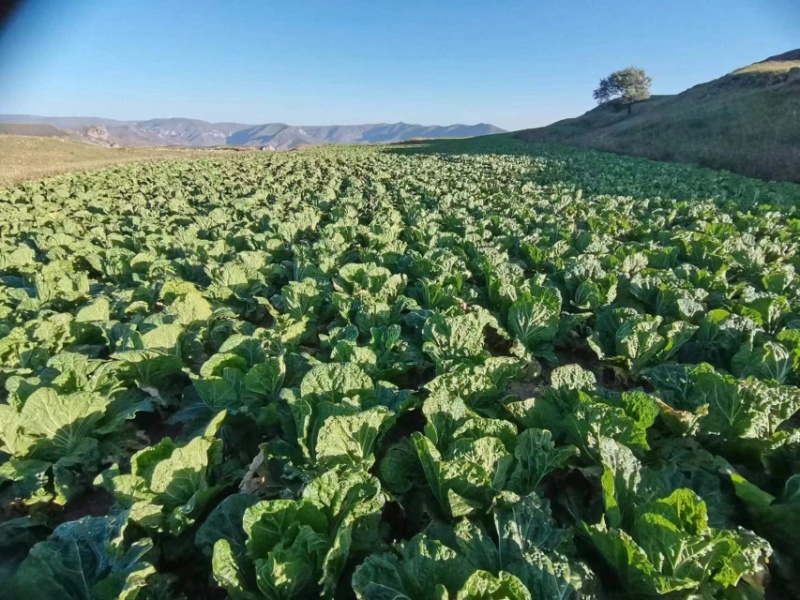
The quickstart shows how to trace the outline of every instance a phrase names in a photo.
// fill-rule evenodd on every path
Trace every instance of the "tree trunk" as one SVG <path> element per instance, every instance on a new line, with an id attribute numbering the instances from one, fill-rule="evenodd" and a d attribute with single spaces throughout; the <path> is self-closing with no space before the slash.
<path id="1" fill-rule="evenodd" d="M 632 103 L 628 103 L 627 106 L 628 110 L 628 114 L 631 115 L 632 113 Z"/>

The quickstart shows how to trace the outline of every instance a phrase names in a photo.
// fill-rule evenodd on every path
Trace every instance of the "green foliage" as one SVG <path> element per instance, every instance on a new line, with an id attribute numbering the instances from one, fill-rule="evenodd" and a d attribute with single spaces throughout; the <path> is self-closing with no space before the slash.
<path id="1" fill-rule="evenodd" d="M 613 73 L 607 77 L 602 79 L 598 87 L 593 94 L 594 99 L 600 104 L 605 104 L 615 102 L 630 108 L 633 103 L 648 99 L 650 95 L 650 88 L 652 80 L 643 69 L 635 67 L 629 67 Z"/>
<path id="2" fill-rule="evenodd" d="M 116 517 L 88 517 L 59 525 L 48 540 L 36 544 L 17 570 L 10 584 L 10 593 L 17 598 L 45 598 L 57 600 L 108 600 L 117 599 L 132 600 L 138 597 L 147 584 L 147 579 L 155 572 L 155 568 L 143 559 L 152 548 L 152 540 L 144 538 L 128 546 L 124 543 L 125 517 L 124 513 Z"/>
<path id="3" fill-rule="evenodd" d="M 216 538 L 213 548 L 213 569 L 216 580 L 232 597 L 281 599 L 306 598 L 315 595 L 332 596 L 351 551 L 372 549 L 379 536 L 380 514 L 384 501 L 378 481 L 362 472 L 327 471 L 311 483 L 298 500 L 267 500 L 254 503 L 245 498 L 220 505 L 198 533 L 198 543 L 208 544 Z"/>
<path id="4" fill-rule="evenodd" d="M 650 597 L 754 598 L 763 595 L 767 560 L 780 594 L 800 564 L 794 531 L 800 494 L 799 289 L 795 275 L 800 255 L 797 198 L 784 189 L 709 171 L 687 170 L 564 148 L 521 148 L 506 138 L 438 143 L 439 155 L 419 145 L 407 148 L 334 148 L 127 167 L 63 177 L 0 190 L 0 586 L 22 598 L 177 598 L 225 593 L 237 600 L 308 598 L 551 598 Z"/>

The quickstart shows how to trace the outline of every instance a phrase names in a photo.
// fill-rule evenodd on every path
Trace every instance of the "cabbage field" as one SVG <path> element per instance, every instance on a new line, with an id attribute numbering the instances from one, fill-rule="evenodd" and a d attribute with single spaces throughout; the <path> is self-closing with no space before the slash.
<path id="1" fill-rule="evenodd" d="M 359 598 L 369 600 L 671 598 L 722 599 L 793 598 L 800 590 L 800 185 L 767 183 L 726 173 L 561 147 L 528 145 L 503 137 L 384 147 L 333 147 L 286 153 L 247 153 L 180 162 L 145 163 L 56 177 L 0 190 L 0 598 L 106 600 Z"/>

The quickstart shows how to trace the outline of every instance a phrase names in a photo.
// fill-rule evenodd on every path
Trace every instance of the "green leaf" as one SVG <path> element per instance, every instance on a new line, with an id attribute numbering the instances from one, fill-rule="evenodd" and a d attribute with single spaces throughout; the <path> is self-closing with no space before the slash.
<path id="1" fill-rule="evenodd" d="M 467 581 L 464 587 L 457 593 L 456 600 L 531 600 L 532 596 L 518 578 L 508 573 L 502 572 L 496 577 L 485 571 L 476 571 Z"/>
<path id="2" fill-rule="evenodd" d="M 90 304 L 82 308 L 76 313 L 75 319 L 75 323 L 88 322 L 106 321 L 110 320 L 110 304 L 107 299 L 101 297 Z"/>
<path id="3" fill-rule="evenodd" d="M 286 366 L 282 357 L 267 359 L 264 363 L 255 364 L 247 373 L 244 380 L 244 385 L 248 393 L 254 397 L 260 399 L 274 399 L 282 387 L 286 376 Z"/>
<path id="4" fill-rule="evenodd" d="M 517 562 L 525 562 L 535 549 L 544 551 L 557 549 L 564 540 L 566 533 L 557 527 L 552 517 L 548 504 L 535 493 L 520 497 L 506 492 L 501 498 L 494 515 L 495 525 L 499 542 L 499 551 L 502 558 L 501 568 L 506 568 L 511 564 Z"/>
<path id="5" fill-rule="evenodd" d="M 426 419 L 425 432 L 426 437 L 435 443 L 437 448 L 445 450 L 452 444 L 455 432 L 469 420 L 478 416 L 474 412 L 468 409 L 464 401 L 457 397 L 452 397 L 443 393 L 430 394 L 423 404 L 422 411 Z"/>
<path id="6" fill-rule="evenodd" d="M 183 365 L 180 357 L 173 355 L 168 355 L 153 351 L 131 351 L 115 352 L 113 358 L 121 362 L 121 368 L 119 374 L 141 387 L 152 387 L 156 388 L 181 371 Z"/>
<path id="7" fill-rule="evenodd" d="M 393 493 L 400 494 L 407 492 L 414 487 L 420 488 L 427 484 L 418 453 L 412 441 L 408 438 L 389 448 L 380 464 L 380 471 L 381 479 Z"/>
<path id="8" fill-rule="evenodd" d="M 490 535 L 478 524 L 463 518 L 456 526 L 454 532 L 455 540 L 453 544 L 473 568 L 493 573 L 507 572 L 517 577 L 534 598 L 561 598 L 577 600 L 582 597 L 591 596 L 595 584 L 591 572 L 583 565 L 560 552 L 571 546 L 569 532 L 558 528 L 553 520 L 548 504 L 535 494 L 520 497 L 507 491 L 499 495 L 493 512 L 494 528 Z"/>
<path id="9" fill-rule="evenodd" d="M 16 597 L 41 598 L 56 600 L 109 600 L 120 598 L 132 600 L 145 585 L 148 577 L 155 572 L 155 568 L 141 559 L 152 549 L 152 542 L 147 538 L 131 545 L 127 550 L 123 544 L 120 523 L 112 518 L 86 517 L 79 520 L 65 523 L 55 529 L 50 539 L 35 546 L 16 572 L 12 584 Z"/>
<path id="10" fill-rule="evenodd" d="M 604 522 L 593 526 L 584 523 L 580 527 L 606 562 L 620 576 L 624 589 L 631 594 L 640 594 L 646 596 L 663 594 L 697 587 L 695 581 L 671 581 L 659 576 L 657 571 L 648 558 L 643 549 L 636 544 L 630 535 L 618 529 L 607 529 Z"/>
<path id="11" fill-rule="evenodd" d="M 315 366 L 305 375 L 301 383 L 300 392 L 303 397 L 312 397 L 318 401 L 327 401 L 336 403 L 347 397 L 367 397 L 374 392 L 374 385 L 371 378 L 360 368 L 354 364 L 327 363 Z"/>
<path id="12" fill-rule="evenodd" d="M 246 510 L 242 521 L 243 529 L 248 538 L 246 543 L 249 555 L 255 558 L 260 557 L 265 558 L 285 539 L 291 540 L 298 535 L 300 528 L 305 527 L 321 534 L 328 532 L 328 521 L 320 508 L 310 501 L 276 500 L 268 500 L 257 503 Z"/>
<path id="13" fill-rule="evenodd" d="M 92 436 L 95 427 L 102 417 L 109 402 L 98 394 L 80 392 L 68 395 L 60 395 L 51 388 L 40 388 L 29 397 L 20 413 L 20 425 L 25 433 L 36 439 L 31 451 L 33 456 L 53 461 L 58 460 L 77 461 L 94 450 L 97 442 Z"/>
<path id="14" fill-rule="evenodd" d="M 222 443 L 216 436 L 227 414 L 223 411 L 212 420 L 203 434 L 194 438 L 184 445 L 178 446 L 168 438 L 164 438 L 157 444 L 136 453 L 131 459 L 131 474 L 121 474 L 118 467 L 113 467 L 97 479 L 112 490 L 120 503 L 131 508 L 131 519 L 146 529 L 158 531 L 166 529 L 175 534 L 185 531 L 202 514 L 221 489 L 214 474 L 214 469 L 222 463 Z"/>
<path id="15" fill-rule="evenodd" d="M 514 454 L 517 460 L 517 464 L 509 482 L 510 488 L 517 493 L 525 494 L 536 489 L 546 475 L 565 466 L 569 460 L 578 454 L 578 450 L 574 446 L 556 447 L 552 440 L 550 431 L 538 429 L 529 429 L 520 434 Z"/>
<path id="16" fill-rule="evenodd" d="M 244 554 L 246 537 L 242 525 L 243 518 L 247 510 L 258 502 L 258 498 L 250 494 L 242 493 L 237 493 L 229 496 L 219 503 L 206 518 L 198 529 L 195 538 L 196 545 L 210 552 L 216 543 L 223 540 L 229 545 L 225 552 L 229 552 L 236 557 L 240 557 Z"/>
<path id="17" fill-rule="evenodd" d="M 258 588 L 264 596 L 270 600 L 298 600 L 315 595 L 317 584 L 316 572 L 320 569 L 321 557 L 327 548 L 327 544 L 323 536 L 307 527 L 302 526 L 290 545 L 280 545 L 271 552 L 268 558 L 256 560 L 256 576 Z"/>
<path id="18" fill-rule="evenodd" d="M 352 585 L 357 597 L 367 600 L 387 600 L 398 599 L 421 600 L 443 600 L 448 592 L 454 594 L 463 588 L 472 571 L 469 565 L 456 552 L 437 541 L 431 540 L 422 535 L 418 535 L 408 541 L 397 546 L 397 554 L 375 554 L 368 557 L 356 570 L 353 576 Z M 444 597 L 440 585 L 446 590 Z"/>
<path id="19" fill-rule="evenodd" d="M 260 595 L 248 591 L 248 583 L 246 577 L 237 561 L 229 541 L 225 539 L 219 539 L 213 547 L 212 568 L 213 576 L 216 581 L 228 594 L 234 600 L 257 600 Z"/>
<path id="20" fill-rule="evenodd" d="M 768 543 L 749 532 L 711 529 L 708 525 L 705 503 L 692 491 L 687 489 L 676 489 L 670 495 L 640 503 L 635 510 L 636 515 L 629 533 L 620 529 L 608 529 L 603 521 L 599 526 L 582 524 L 581 528 L 607 562 L 618 574 L 630 594 L 667 594 L 682 590 L 695 590 L 700 597 L 715 594 L 720 587 L 731 589 L 738 585 L 755 586 L 771 552 Z"/>
<path id="21" fill-rule="evenodd" d="M 194 382 L 195 389 L 203 404 L 214 413 L 227 409 L 233 409 L 238 408 L 241 402 L 241 387 L 243 378 L 240 371 L 229 371 L 226 372 L 224 377 L 211 377 L 203 379 L 196 379 Z"/>
<path id="22" fill-rule="evenodd" d="M 350 415 L 335 415 L 328 418 L 321 426 L 318 433 L 315 453 L 318 464 L 328 468 L 337 464 L 349 464 L 370 466 L 374 460 L 373 454 L 374 446 L 386 423 L 391 417 L 391 412 L 386 408 L 379 406 L 371 409 Z"/>
<path id="23" fill-rule="evenodd" d="M 330 470 L 313 480 L 303 491 L 303 497 L 322 509 L 331 524 L 337 526 L 344 522 L 350 515 L 361 516 L 373 513 L 383 505 L 384 498 L 381 492 L 380 482 L 363 470 L 338 468 Z"/>
<path id="24" fill-rule="evenodd" d="M 48 472 L 52 466 L 50 461 L 18 459 L 13 458 L 0 465 L 0 485 L 11 484 L 3 491 L 13 498 L 25 498 L 30 505 L 38 501 L 47 502 L 53 499 L 53 495 L 47 489 L 50 479 Z"/>
<path id="25" fill-rule="evenodd" d="M 594 389 L 597 383 L 596 376 L 592 372 L 587 370 L 576 364 L 571 364 L 558 367 L 552 370 L 550 377 L 552 387 L 558 389 L 579 390 Z"/>
<path id="26" fill-rule="evenodd" d="M 773 381 L 779 384 L 785 384 L 794 372 L 794 359 L 788 349 L 776 342 L 767 342 L 758 348 L 754 347 L 752 341 L 744 343 L 739 351 L 732 359 L 731 370 L 734 375 L 740 378 L 755 377 L 767 381 Z"/>
<path id="27" fill-rule="evenodd" d="M 324 297 L 322 291 L 316 281 L 307 277 L 302 281 L 293 281 L 284 286 L 281 290 L 281 298 L 284 311 L 294 319 L 298 321 L 308 318 L 310 319 L 316 316 L 322 305 Z"/>
<path id="28" fill-rule="evenodd" d="M 508 331 L 529 350 L 535 353 L 540 350 L 543 344 L 552 341 L 558 332 L 561 308 L 561 299 L 556 289 L 549 288 L 540 288 L 535 295 L 527 295 L 513 303 L 509 309 L 508 318 Z"/>
<path id="29" fill-rule="evenodd" d="M 176 316 L 177 323 L 184 326 L 189 326 L 206 321 L 212 316 L 212 308 L 208 301 L 199 293 L 192 291 L 178 298 L 169 306 L 168 311 Z"/>
<path id="30" fill-rule="evenodd" d="M 226 369 L 238 370 L 244 373 L 248 371 L 248 364 L 246 359 L 234 353 L 229 353 L 219 352 L 209 358 L 202 366 L 199 373 L 202 378 L 223 377 Z"/>
<path id="31" fill-rule="evenodd" d="M 150 490 L 163 497 L 167 505 L 177 506 L 188 502 L 191 497 L 205 485 L 205 472 L 209 465 L 209 451 L 217 445 L 215 440 L 204 438 L 195 438 L 185 446 L 176 448 L 169 457 L 154 466 L 150 482 Z"/>
<path id="32" fill-rule="evenodd" d="M 183 326 L 176 324 L 169 324 L 165 325 L 161 325 L 142 334 L 141 339 L 144 350 L 150 350 L 157 351 L 169 354 L 175 354 L 179 344 L 180 338 L 184 331 Z"/>
<path id="33" fill-rule="evenodd" d="M 701 421 L 701 433 L 719 435 L 726 439 L 735 440 L 739 438 L 762 438 L 771 436 L 783 422 L 790 418 L 800 407 L 800 390 L 790 386 L 772 386 L 755 379 L 741 381 L 730 376 L 712 372 L 702 372 L 695 375 L 689 401 L 694 405 L 708 404 L 709 408 L 708 416 Z"/>
<path id="34" fill-rule="evenodd" d="M 427 319 L 423 328 L 423 351 L 433 359 L 437 366 L 437 374 L 443 373 L 455 365 L 472 365 L 480 363 L 490 355 L 484 347 L 483 329 L 486 323 L 481 314 L 473 312 L 453 317 L 446 317 L 439 314 L 434 314 Z"/>
<path id="35" fill-rule="evenodd" d="M 638 500 L 640 500 L 639 489 L 641 482 L 641 465 L 629 448 L 605 437 L 601 442 L 600 448 L 603 471 L 601 479 L 602 492 L 607 521 L 611 527 L 620 527 L 624 523 L 630 522 Z"/>

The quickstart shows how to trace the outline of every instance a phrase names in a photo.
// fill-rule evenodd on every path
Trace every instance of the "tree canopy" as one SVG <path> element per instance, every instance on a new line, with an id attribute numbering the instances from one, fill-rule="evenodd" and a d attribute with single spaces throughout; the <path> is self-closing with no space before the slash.
<path id="1" fill-rule="evenodd" d="M 633 103 L 649 98 L 652 80 L 643 69 L 632 66 L 615 72 L 601 80 L 599 87 L 593 92 L 593 97 L 600 104 L 614 104 L 627 107 L 630 114 Z"/>

